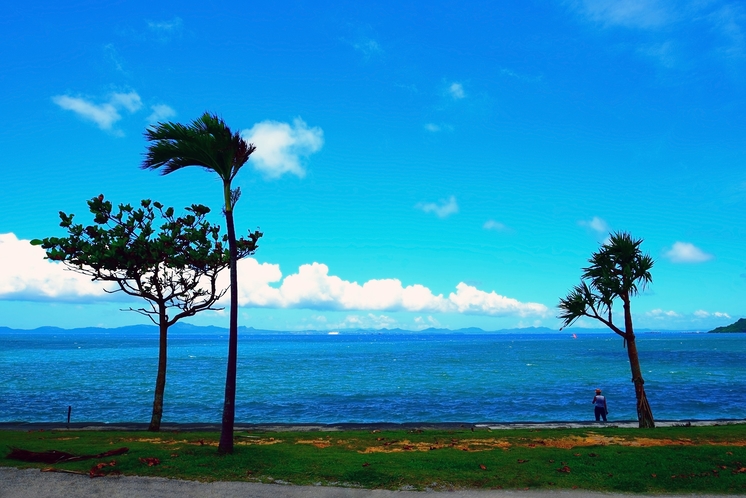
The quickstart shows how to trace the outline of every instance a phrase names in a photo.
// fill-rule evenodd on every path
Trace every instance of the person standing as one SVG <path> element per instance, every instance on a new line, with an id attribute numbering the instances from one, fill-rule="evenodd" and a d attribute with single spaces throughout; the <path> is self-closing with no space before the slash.
<path id="1" fill-rule="evenodd" d="M 607 417 L 608 411 L 606 399 L 602 394 L 601 389 L 595 389 L 595 395 L 592 402 L 594 405 L 595 420 L 599 422 L 602 417 L 604 422 L 607 422 Z"/>

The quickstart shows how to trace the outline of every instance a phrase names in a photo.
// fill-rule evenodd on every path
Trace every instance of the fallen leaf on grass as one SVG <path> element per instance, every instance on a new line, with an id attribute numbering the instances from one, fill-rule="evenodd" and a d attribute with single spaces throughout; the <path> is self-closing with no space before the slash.
<path id="1" fill-rule="evenodd" d="M 595 457 L 598 455 L 594 453 L 589 453 L 588 456 L 591 457 Z"/>
<path id="2" fill-rule="evenodd" d="M 581 453 L 574 453 L 574 456 L 581 456 Z"/>
<path id="3" fill-rule="evenodd" d="M 655 474 L 651 474 L 651 477 L 656 478 L 657 478 L 657 475 Z"/>
<path id="4" fill-rule="evenodd" d="M 516 461 L 520 464 L 528 462 L 530 460 L 519 459 Z"/>
<path id="5" fill-rule="evenodd" d="M 558 472 L 565 473 L 570 473 L 571 471 L 571 469 L 566 465 L 563 466 L 557 469 Z"/>
<path id="6" fill-rule="evenodd" d="M 549 463 L 553 463 L 556 461 L 554 459 L 550 459 L 549 462 Z"/>
<path id="7" fill-rule="evenodd" d="M 91 467 L 89 471 L 89 477 L 92 478 L 98 477 L 102 477 L 106 475 L 102 469 L 108 466 L 115 466 L 117 461 L 112 461 L 108 463 L 105 462 L 99 463 Z"/>
<path id="8" fill-rule="evenodd" d="M 364 467 L 370 466 L 370 463 L 366 462 L 365 462 L 361 465 Z"/>
<path id="9" fill-rule="evenodd" d="M 479 467 L 483 470 L 487 470 L 486 466 L 482 464 L 480 464 Z"/>
<path id="10" fill-rule="evenodd" d="M 154 457 L 141 457 L 140 456 L 139 461 L 145 464 L 150 467 L 155 466 L 160 464 L 160 460 L 158 458 Z"/>

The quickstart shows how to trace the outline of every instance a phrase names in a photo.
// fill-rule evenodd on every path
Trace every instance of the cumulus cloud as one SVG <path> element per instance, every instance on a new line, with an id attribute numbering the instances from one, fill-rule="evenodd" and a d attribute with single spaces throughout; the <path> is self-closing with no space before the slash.
<path id="1" fill-rule="evenodd" d="M 101 285 L 93 282 L 89 278 L 65 269 L 64 265 L 44 259 L 47 253 L 40 247 L 31 245 L 28 240 L 19 239 L 12 233 L 0 234 L 0 299 L 11 300 L 87 300 L 106 296 Z"/>
<path id="2" fill-rule="evenodd" d="M 440 199 L 439 203 L 419 203 L 414 207 L 428 213 L 432 212 L 439 217 L 444 218 L 452 214 L 457 213 L 459 209 L 456 200 L 455 196 L 449 196 L 451 197 L 447 200 Z"/>
<path id="3" fill-rule="evenodd" d="M 176 115 L 176 111 L 168 105 L 162 104 L 159 104 L 151 106 L 152 113 L 145 119 L 150 123 L 155 123 L 166 120 L 175 116 Z"/>
<path id="4" fill-rule="evenodd" d="M 665 311 L 661 309 L 655 309 L 646 313 L 647 316 L 660 319 L 667 318 L 676 318 L 682 316 L 674 311 Z"/>
<path id="5" fill-rule="evenodd" d="M 244 307 L 313 309 L 318 310 L 382 312 L 389 311 L 405 311 L 423 313 L 458 313 L 497 316 L 546 316 L 549 310 L 545 305 L 531 302 L 525 303 L 493 292 L 487 292 L 462 282 L 446 297 L 441 294 L 436 295 L 428 288 L 419 284 L 404 286 L 399 279 L 373 279 L 363 283 L 351 282 L 330 274 L 327 265 L 318 263 L 300 265 L 298 272 L 284 277 L 278 264 L 260 263 L 252 257 L 239 261 L 239 304 Z M 20 240 L 12 233 L 0 234 L 0 299 L 27 300 L 56 300 L 85 302 L 111 297 L 104 292 L 101 284 L 93 282 L 87 277 L 65 269 L 64 265 L 44 259 L 45 251 L 37 246 L 32 246 L 28 240 Z M 219 275 L 219 286 L 227 288 L 229 276 L 227 271 Z M 378 315 L 378 327 L 388 319 L 384 315 Z M 428 317 L 427 322 L 437 327 L 437 320 Z M 368 314 L 366 319 L 370 322 L 376 315 Z M 229 296 L 223 296 L 224 305 Z"/>
<path id="6" fill-rule="evenodd" d="M 609 226 L 606 221 L 599 217 L 595 216 L 591 220 L 585 221 L 587 220 L 578 221 L 579 225 L 590 228 L 591 229 L 599 234 L 606 234 L 610 231 Z"/>
<path id="7" fill-rule="evenodd" d="M 694 312 L 694 315 L 698 318 L 707 318 L 711 317 L 720 318 L 725 318 L 729 319 L 732 317 L 728 314 L 723 312 L 709 312 L 701 309 Z"/>
<path id="8" fill-rule="evenodd" d="M 300 177 L 305 176 L 305 170 L 301 163 L 301 158 L 306 157 L 320 150 L 324 142 L 322 129 L 318 127 L 309 127 L 301 118 L 296 118 L 292 124 L 274 121 L 265 121 L 255 124 L 251 129 L 242 131 L 243 137 L 257 147 L 256 151 L 251 156 L 254 167 L 268 178 L 277 178 L 286 173 L 290 173 Z"/>
<path id="9" fill-rule="evenodd" d="M 498 222 L 494 220 L 489 220 L 484 223 L 483 228 L 486 230 L 500 231 L 504 231 L 507 227 L 502 223 Z"/>
<path id="10" fill-rule="evenodd" d="M 97 124 L 100 129 L 105 130 L 111 130 L 113 125 L 122 118 L 120 111 L 126 110 L 133 113 L 139 110 L 142 106 L 142 102 L 139 95 L 135 92 L 129 92 L 127 93 L 113 93 L 107 102 L 97 104 L 81 97 L 72 97 L 68 95 L 59 95 L 52 98 L 53 102 L 63 109 L 71 111 L 83 118 Z"/>
<path id="11" fill-rule="evenodd" d="M 449 86 L 448 91 L 451 96 L 456 100 L 464 99 L 466 96 L 462 83 L 454 82 Z"/>
<path id="12" fill-rule="evenodd" d="M 706 253 L 697 247 L 690 243 L 677 241 L 673 244 L 672 248 L 665 252 L 664 256 L 674 263 L 699 263 L 707 261 L 713 258 L 713 255 Z"/>
<path id="13" fill-rule="evenodd" d="M 446 298 L 441 294 L 436 295 L 428 288 L 419 284 L 404 286 L 399 279 L 373 279 L 361 284 L 344 280 L 329 273 L 328 265 L 320 263 L 304 264 L 299 267 L 298 272 L 283 278 L 279 265 L 258 262 L 250 257 L 239 262 L 239 304 L 246 307 L 299 308 L 319 310 L 352 311 L 356 310 L 373 311 L 396 311 L 479 314 L 493 316 L 545 316 L 549 311 L 545 305 L 537 303 L 526 303 L 491 292 L 486 292 L 461 282 Z"/>

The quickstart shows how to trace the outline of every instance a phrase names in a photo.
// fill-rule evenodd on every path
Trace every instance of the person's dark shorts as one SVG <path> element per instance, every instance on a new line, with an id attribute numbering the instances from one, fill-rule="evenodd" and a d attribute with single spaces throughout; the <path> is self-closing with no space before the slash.
<path id="1" fill-rule="evenodd" d="M 595 407 L 594 411 L 595 413 L 595 420 L 598 421 L 603 417 L 603 421 L 607 421 L 606 413 L 606 409 L 602 407 Z"/>

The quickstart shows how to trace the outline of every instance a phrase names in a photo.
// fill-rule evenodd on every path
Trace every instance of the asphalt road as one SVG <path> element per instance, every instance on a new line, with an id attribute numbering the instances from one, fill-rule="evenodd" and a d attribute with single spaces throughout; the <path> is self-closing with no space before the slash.
<path id="1" fill-rule="evenodd" d="M 92 479 L 86 476 L 54 473 L 44 473 L 36 469 L 21 470 L 12 468 L 0 468 L 0 498 L 192 498 L 348 498 L 554 498 L 597 498 L 632 497 L 641 495 L 623 495 L 577 491 L 510 491 L 506 490 L 490 491 L 475 490 L 431 491 L 427 492 L 374 490 L 334 487 L 297 486 L 232 482 L 221 482 L 205 483 L 157 478 L 112 476 Z M 720 495 L 656 495 L 656 498 L 690 498 L 694 496 L 724 498 Z M 728 498 L 746 498 L 746 495 L 728 495 Z"/>

